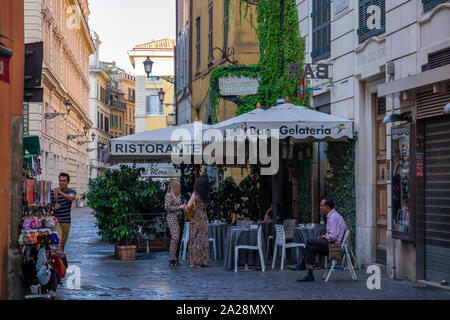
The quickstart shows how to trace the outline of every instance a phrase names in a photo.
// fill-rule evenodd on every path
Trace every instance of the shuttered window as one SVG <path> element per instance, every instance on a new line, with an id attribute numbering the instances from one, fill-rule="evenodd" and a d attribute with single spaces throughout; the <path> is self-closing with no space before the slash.
<path id="1" fill-rule="evenodd" d="M 209 19 L 208 38 L 208 61 L 211 61 L 213 58 L 213 10 L 212 3 L 209 7 Z"/>
<path id="2" fill-rule="evenodd" d="M 200 18 L 197 18 L 196 21 L 196 69 L 199 70 L 200 70 L 201 62 L 201 57 L 200 53 L 201 47 L 201 38 L 200 34 L 201 30 Z"/>
<path id="3" fill-rule="evenodd" d="M 358 28 L 359 42 L 361 43 L 371 37 L 384 33 L 386 28 L 385 25 L 385 0 L 360 0 L 359 3 L 359 30 Z"/>
<path id="4" fill-rule="evenodd" d="M 313 26 L 313 43 L 311 56 L 312 58 L 312 63 L 329 57 L 330 53 L 331 29 L 330 30 L 331 23 L 331 19 L 330 0 L 313 0 L 313 10 L 311 14 Z"/>
<path id="5" fill-rule="evenodd" d="M 441 4 L 447 1 L 448 0 L 422 0 L 423 5 L 424 9 L 424 13 L 425 12 L 435 7 L 440 4 Z"/>

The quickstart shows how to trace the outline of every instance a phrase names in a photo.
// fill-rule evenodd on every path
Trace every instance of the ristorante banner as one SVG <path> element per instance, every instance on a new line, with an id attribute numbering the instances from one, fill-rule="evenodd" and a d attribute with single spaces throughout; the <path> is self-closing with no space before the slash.
<path id="1" fill-rule="evenodd" d="M 111 140 L 111 155 L 125 155 L 148 156 L 159 156 L 163 157 L 165 156 L 170 157 L 173 153 L 180 154 L 201 154 L 202 146 L 201 144 L 194 144 L 187 142 L 183 142 L 175 141 L 171 143 L 159 143 L 143 142 L 121 141 L 117 141 Z"/>

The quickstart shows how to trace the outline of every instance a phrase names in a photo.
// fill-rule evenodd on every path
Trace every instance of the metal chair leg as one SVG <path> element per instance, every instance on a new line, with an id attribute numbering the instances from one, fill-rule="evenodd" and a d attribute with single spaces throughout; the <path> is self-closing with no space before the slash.
<path id="1" fill-rule="evenodd" d="M 277 257 L 277 247 L 279 247 L 275 244 L 274 252 L 272 262 L 272 269 L 276 268 L 275 267 L 275 265 Z"/>
<path id="2" fill-rule="evenodd" d="M 265 270 L 265 263 L 262 249 L 261 247 L 258 249 L 260 257 L 260 261 L 263 273 Z"/>
<path id="3" fill-rule="evenodd" d="M 237 272 L 238 268 L 238 252 L 239 248 L 236 247 L 235 250 L 235 270 L 233 271 Z"/>

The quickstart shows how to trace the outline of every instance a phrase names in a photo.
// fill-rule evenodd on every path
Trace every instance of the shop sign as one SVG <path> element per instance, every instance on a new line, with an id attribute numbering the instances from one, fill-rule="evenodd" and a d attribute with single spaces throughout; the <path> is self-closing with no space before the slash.
<path id="1" fill-rule="evenodd" d="M 222 96 L 244 96 L 253 95 L 257 93 L 259 85 L 259 78 L 230 76 L 226 77 L 219 78 L 219 91 Z"/>
<path id="2" fill-rule="evenodd" d="M 291 78 L 299 78 L 322 79 L 330 79 L 330 73 L 329 69 L 330 65 L 328 64 L 315 64 L 305 63 L 304 66 L 303 74 L 300 74 L 301 66 L 297 63 L 290 63 L 288 66 L 288 76 Z"/>
<path id="3" fill-rule="evenodd" d="M 423 177 L 424 175 L 424 154 L 422 153 L 416 153 L 416 176 L 419 177 Z"/>
<path id="4" fill-rule="evenodd" d="M 24 102 L 23 105 L 23 121 L 24 119 L 23 128 L 23 133 L 24 135 L 28 135 L 29 133 L 29 102 Z"/>
<path id="5" fill-rule="evenodd" d="M 1 57 L 0 55 L 0 81 L 2 81 L 8 83 L 9 83 L 9 59 L 5 57 Z"/>

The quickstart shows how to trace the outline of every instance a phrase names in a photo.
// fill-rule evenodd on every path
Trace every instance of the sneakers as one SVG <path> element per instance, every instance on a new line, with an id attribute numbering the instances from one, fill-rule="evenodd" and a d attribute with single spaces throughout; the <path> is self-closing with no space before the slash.
<path id="1" fill-rule="evenodd" d="M 301 279 L 297 279 L 298 282 L 311 282 L 315 280 L 314 277 L 315 276 L 305 276 L 305 277 Z"/>

